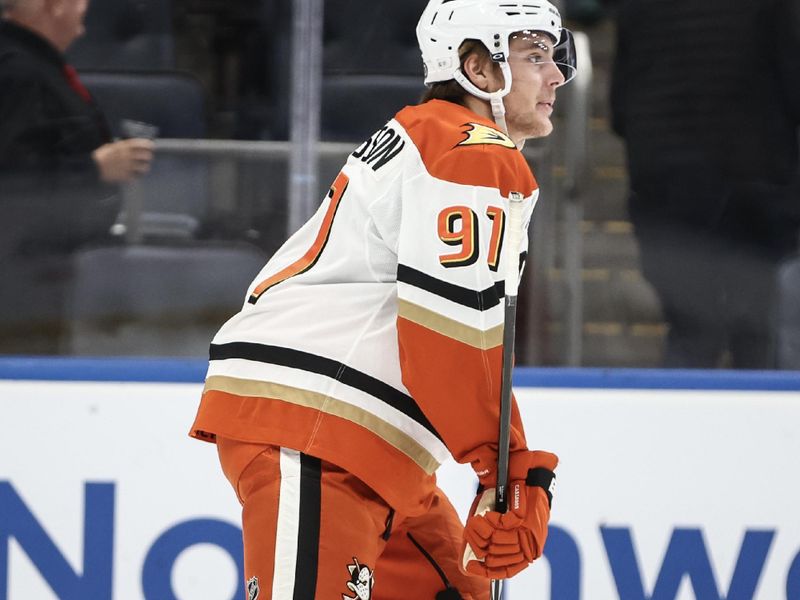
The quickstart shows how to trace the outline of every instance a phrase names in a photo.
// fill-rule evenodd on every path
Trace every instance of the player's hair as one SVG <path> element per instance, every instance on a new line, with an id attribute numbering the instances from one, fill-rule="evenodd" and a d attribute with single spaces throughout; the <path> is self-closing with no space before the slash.
<path id="1" fill-rule="evenodd" d="M 424 103 L 435 99 L 447 101 L 463 105 L 468 92 L 454 79 L 434 83 L 427 88 L 423 94 L 420 103 Z M 491 59 L 491 55 L 483 43 L 478 40 L 471 39 L 463 41 L 459 49 L 459 56 L 462 67 L 468 56 L 472 54 L 477 54 L 481 58 Z"/>

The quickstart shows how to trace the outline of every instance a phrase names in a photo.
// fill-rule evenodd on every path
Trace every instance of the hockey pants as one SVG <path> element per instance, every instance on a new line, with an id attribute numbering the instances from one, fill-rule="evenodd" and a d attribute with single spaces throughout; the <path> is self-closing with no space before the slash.
<path id="1" fill-rule="evenodd" d="M 250 600 L 437 600 L 488 600 L 490 581 L 462 573 L 458 567 L 463 527 L 456 512 L 444 494 L 438 489 L 430 510 L 422 516 L 408 517 L 395 513 L 374 491 L 354 476 L 330 463 L 286 448 L 218 439 L 217 444 L 223 471 L 235 489 L 243 509 L 242 518 L 244 543 L 245 599 Z"/>

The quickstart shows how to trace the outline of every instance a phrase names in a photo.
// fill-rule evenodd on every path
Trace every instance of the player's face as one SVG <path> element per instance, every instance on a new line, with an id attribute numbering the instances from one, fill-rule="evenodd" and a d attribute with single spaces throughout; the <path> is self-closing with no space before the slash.
<path id="1" fill-rule="evenodd" d="M 509 64 L 512 74 L 512 89 L 505 98 L 506 118 L 510 137 L 516 141 L 531 138 L 547 136 L 552 132 L 553 126 L 550 119 L 556 96 L 556 88 L 564 83 L 564 76 L 553 61 L 553 40 L 549 35 L 536 32 L 522 32 L 513 36 L 510 42 Z"/>

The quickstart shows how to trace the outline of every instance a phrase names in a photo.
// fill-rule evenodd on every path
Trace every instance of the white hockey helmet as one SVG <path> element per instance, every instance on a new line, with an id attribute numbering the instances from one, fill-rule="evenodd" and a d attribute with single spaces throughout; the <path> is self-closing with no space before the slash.
<path id="1" fill-rule="evenodd" d="M 419 21 L 416 32 L 425 68 L 425 85 L 454 79 L 472 95 L 490 101 L 496 121 L 505 129 L 503 98 L 511 89 L 511 71 L 507 62 L 510 51 L 511 34 L 543 32 L 550 36 L 554 45 L 553 61 L 564 75 L 565 83 L 575 76 L 576 62 L 573 37 L 570 31 L 562 27 L 561 16 L 556 7 L 546 0 L 430 0 Z M 461 71 L 459 48 L 465 40 L 479 40 L 488 50 L 493 60 L 500 65 L 504 76 L 504 88 L 493 93 L 483 92 L 471 83 Z"/>

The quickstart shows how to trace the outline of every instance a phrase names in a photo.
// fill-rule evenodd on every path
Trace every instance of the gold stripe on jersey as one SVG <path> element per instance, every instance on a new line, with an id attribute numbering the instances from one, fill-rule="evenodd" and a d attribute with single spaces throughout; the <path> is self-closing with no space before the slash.
<path id="1" fill-rule="evenodd" d="M 217 391 L 244 397 L 252 397 L 269 398 L 312 409 L 347 420 L 363 427 L 379 437 L 407 456 L 428 474 L 433 474 L 440 465 L 434 456 L 409 435 L 374 414 L 354 405 L 321 393 L 276 383 L 222 376 L 209 376 L 206 381 L 204 391 Z"/>
<path id="2" fill-rule="evenodd" d="M 487 350 L 501 345 L 503 340 L 503 324 L 499 325 L 484 331 L 474 328 L 403 299 L 398 299 L 398 316 L 460 342 L 481 350 Z"/>

